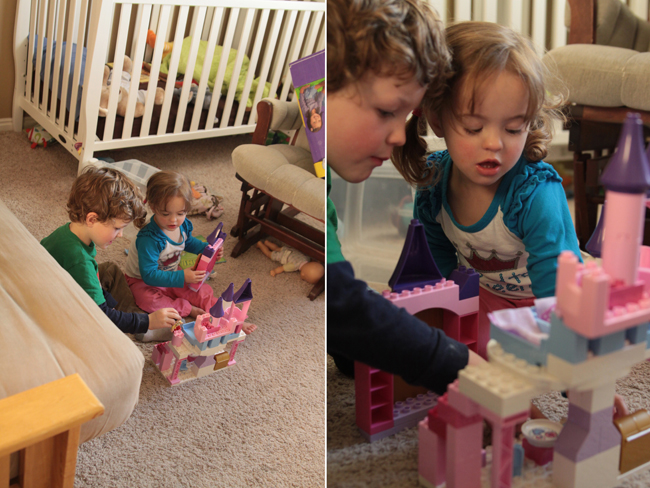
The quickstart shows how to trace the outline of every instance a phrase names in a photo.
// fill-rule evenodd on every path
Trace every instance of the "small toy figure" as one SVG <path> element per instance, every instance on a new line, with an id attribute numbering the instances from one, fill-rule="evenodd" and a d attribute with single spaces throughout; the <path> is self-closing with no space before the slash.
<path id="1" fill-rule="evenodd" d="M 317 283 L 324 276 L 324 266 L 320 263 L 311 260 L 306 256 L 293 248 L 286 246 L 281 247 L 270 241 L 266 240 L 265 242 L 258 242 L 257 247 L 269 258 L 282 264 L 282 265 L 270 271 L 271 277 L 281 273 L 286 272 L 300 271 L 300 278 L 311 284 Z"/>

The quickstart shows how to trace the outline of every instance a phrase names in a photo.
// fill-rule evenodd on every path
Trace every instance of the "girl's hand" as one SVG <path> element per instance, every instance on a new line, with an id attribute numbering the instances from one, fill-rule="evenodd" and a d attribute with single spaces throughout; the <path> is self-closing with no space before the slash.
<path id="1" fill-rule="evenodd" d="M 219 261 L 223 256 L 224 253 L 223 248 L 224 247 L 221 247 L 217 250 L 216 255 L 216 260 L 214 261 Z"/>
<path id="2" fill-rule="evenodd" d="M 206 274 L 206 271 L 196 271 L 189 269 L 184 269 L 184 277 L 185 283 L 191 284 L 200 283 L 202 282 Z"/>
<path id="3" fill-rule="evenodd" d="M 149 328 L 150 330 L 154 329 L 169 328 L 174 325 L 177 320 L 182 320 L 180 316 L 176 310 L 172 308 L 164 308 L 150 314 L 149 315 Z"/>

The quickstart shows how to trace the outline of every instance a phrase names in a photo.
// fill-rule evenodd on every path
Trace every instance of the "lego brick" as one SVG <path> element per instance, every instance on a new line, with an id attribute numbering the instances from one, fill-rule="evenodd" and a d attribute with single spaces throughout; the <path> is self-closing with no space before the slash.
<path id="1" fill-rule="evenodd" d="M 388 299 L 397 306 L 405 309 L 413 315 L 421 311 L 430 309 L 439 308 L 451 311 L 459 315 L 464 315 L 478 311 L 479 301 L 478 296 L 459 301 L 459 287 L 454 282 L 443 279 L 434 285 L 427 285 L 422 288 L 416 287 L 412 291 L 404 290 L 400 293 L 391 293 L 387 291 L 383 292 L 383 296 Z"/>
<path id="2" fill-rule="evenodd" d="M 637 344 L 648 341 L 648 323 L 645 323 L 638 326 L 630 328 L 625 331 L 625 339 L 632 344 Z"/>
<path id="3" fill-rule="evenodd" d="M 547 360 L 547 372 L 561 381 L 564 385 L 563 389 L 586 389 L 596 387 L 626 375 L 632 366 L 640 362 L 645 358 L 646 344 L 640 344 L 627 346 L 621 350 L 602 356 L 593 357 L 579 364 L 573 364 L 549 353 Z"/>
<path id="4" fill-rule="evenodd" d="M 650 462 L 650 415 L 647 410 L 640 410 L 627 416 L 613 420 L 622 437 L 619 469 L 621 473 L 625 473 Z"/>
<path id="5" fill-rule="evenodd" d="M 542 339 L 539 347 L 519 336 L 502 329 L 490 323 L 490 337 L 498 342 L 505 351 L 527 362 L 532 365 L 545 365 L 548 346 L 548 339 Z"/>
<path id="6" fill-rule="evenodd" d="M 588 459 L 580 462 L 576 463 L 565 457 L 556 450 L 553 459 L 553 473 L 552 477 L 554 485 L 558 487 L 588 488 L 599 487 L 609 487 L 616 486 L 618 474 L 618 466 L 620 446 L 616 446 Z"/>
<path id="7" fill-rule="evenodd" d="M 458 270 L 453 270 L 450 275 L 449 279 L 455 282 L 460 287 L 459 295 L 459 299 L 462 300 L 469 298 L 479 296 L 479 282 L 480 274 L 472 268 L 468 268 L 464 266 L 459 266 Z"/>
<path id="8" fill-rule="evenodd" d="M 626 330 L 621 330 L 599 338 L 589 340 L 589 350 L 598 356 L 607 354 L 621 349 L 625 346 Z"/>
<path id="9" fill-rule="evenodd" d="M 482 459 L 481 458 L 482 431 L 483 427 L 482 420 L 477 422 L 459 427 L 448 424 L 447 428 L 446 449 L 447 447 L 445 472 L 446 480 L 446 486 L 449 488 L 462 488 L 476 486 L 480 485 Z"/>
<path id="10" fill-rule="evenodd" d="M 214 357 L 212 356 L 199 356 L 195 358 L 194 363 L 195 364 L 197 368 L 209 367 L 214 365 L 215 361 L 216 362 Z"/>
<path id="11" fill-rule="evenodd" d="M 524 459 L 524 449 L 520 443 L 515 443 L 513 449 L 513 460 L 512 462 L 513 466 L 512 475 L 513 477 L 522 476 L 522 472 Z M 551 461 L 552 459 L 552 449 L 551 451 Z"/>
<path id="12" fill-rule="evenodd" d="M 539 466 L 543 466 L 549 463 L 553 460 L 554 449 L 551 447 L 546 448 L 535 446 L 529 443 L 525 437 L 520 446 L 522 448 L 526 458 L 532 460 L 535 464 Z"/>
<path id="13" fill-rule="evenodd" d="M 620 433 L 613 424 L 612 419 L 613 414 L 611 408 L 607 408 L 598 412 L 591 414 L 574 405 L 570 404 L 568 418 L 554 446 L 555 452 L 572 461 L 580 462 L 598 455 L 616 446 L 620 446 L 621 438 Z"/>
<path id="14" fill-rule="evenodd" d="M 629 285 L 619 285 L 611 288 L 610 293 L 608 307 L 609 308 L 624 306 L 631 302 L 638 302 L 643 298 L 644 284 L 640 283 L 639 284 Z"/>
<path id="15" fill-rule="evenodd" d="M 470 416 L 465 416 L 448 403 L 448 397 L 445 395 L 438 399 L 437 417 L 447 424 L 452 426 L 456 428 L 460 428 L 482 422 L 482 418 L 478 413 L 478 412 Z"/>
<path id="16" fill-rule="evenodd" d="M 495 414 L 500 417 L 508 417 L 529 409 L 530 400 L 535 396 L 536 390 L 527 380 L 495 365 L 487 363 L 479 366 L 469 366 L 459 372 L 459 391 Z"/>
<path id="17" fill-rule="evenodd" d="M 458 380 L 456 380 L 448 386 L 447 393 L 447 398 L 448 404 L 463 415 L 469 417 L 479 414 L 479 405 L 475 402 L 464 395 L 458 390 Z"/>
<path id="18" fill-rule="evenodd" d="M 370 367 L 355 361 L 355 399 L 356 423 L 360 430 L 368 436 L 390 429 L 394 427 L 393 414 L 393 380 L 391 374 Z"/>
<path id="19" fill-rule="evenodd" d="M 437 486 L 445 482 L 446 450 L 445 439 L 438 436 L 428 428 L 428 420 L 425 419 L 418 423 L 418 470 L 420 479 L 424 478 L 432 486 Z"/>
<path id="20" fill-rule="evenodd" d="M 589 339 L 566 326 L 562 320 L 555 313 L 551 313 L 551 327 L 548 342 L 548 352 L 573 364 L 580 363 L 587 360 L 589 347 Z"/>
<path id="21" fill-rule="evenodd" d="M 429 411 L 427 415 L 427 424 L 429 428 L 441 438 L 446 438 L 446 422 L 438 416 L 438 409 L 437 405 Z"/>

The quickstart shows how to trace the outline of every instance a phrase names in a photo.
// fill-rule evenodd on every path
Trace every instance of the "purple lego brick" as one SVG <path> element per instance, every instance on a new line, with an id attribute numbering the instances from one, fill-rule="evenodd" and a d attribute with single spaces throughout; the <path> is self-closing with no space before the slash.
<path id="1" fill-rule="evenodd" d="M 219 318 L 223 317 L 224 313 L 223 308 L 223 298 L 219 297 L 216 303 L 210 308 L 209 312 L 212 317 Z"/>
<path id="2" fill-rule="evenodd" d="M 209 366 L 213 366 L 216 362 L 214 358 L 214 356 L 199 356 L 194 359 L 194 363 L 199 369 L 203 367 Z"/>
<path id="3" fill-rule="evenodd" d="M 592 235 L 586 245 L 586 249 L 592 257 L 600 258 L 601 256 L 603 242 L 604 232 L 604 225 L 605 209 L 606 201 L 603 205 L 600 218 L 599 219 L 596 227 Z"/>
<path id="4" fill-rule="evenodd" d="M 227 289 L 223 292 L 221 296 L 223 299 L 223 301 L 230 302 L 234 301 L 233 300 L 234 292 L 234 285 L 232 282 Z"/>
<path id="5" fill-rule="evenodd" d="M 454 281 L 459 287 L 459 300 L 475 297 L 479 295 L 479 273 L 472 268 L 466 268 L 465 266 L 461 266 L 456 270 L 452 271 L 451 275 L 449 276 L 449 280 Z"/>
<path id="6" fill-rule="evenodd" d="M 426 238 L 424 229 L 417 219 L 413 219 L 408 229 L 407 234 L 400 258 L 392 275 L 388 283 L 393 292 L 399 293 L 405 290 L 411 290 L 416 287 L 422 288 L 427 285 L 433 285 L 443 278 L 431 254 Z"/>
<path id="7" fill-rule="evenodd" d="M 252 295 L 251 283 L 251 279 L 248 277 L 242 286 L 234 295 L 234 302 L 238 304 L 243 302 L 252 300 L 253 296 Z"/>
<path id="8" fill-rule="evenodd" d="M 221 230 L 223 226 L 223 222 L 220 222 L 212 233 L 209 234 L 207 238 L 207 242 L 211 245 L 215 243 L 218 238 L 222 237 L 220 234 L 222 234 Z M 225 240 L 225 233 L 223 236 L 224 240 Z"/>
<path id="9" fill-rule="evenodd" d="M 206 246 L 208 247 L 205 247 L 202 253 L 202 255 L 209 259 L 211 259 L 213 256 L 215 251 L 210 246 Z"/>
<path id="10" fill-rule="evenodd" d="M 593 414 L 587 412 L 573 404 L 570 403 L 568 419 L 554 446 L 555 451 L 571 461 L 579 462 L 605 451 L 620 444 L 621 437 L 612 420 L 613 412 L 611 406 Z"/>
<path id="11" fill-rule="evenodd" d="M 650 170 L 645 152 L 643 134 L 643 126 L 639 113 L 628 113 L 618 140 L 617 149 L 601 176 L 601 183 L 606 189 L 622 193 L 629 193 L 633 194 L 646 193 L 650 186 Z"/>

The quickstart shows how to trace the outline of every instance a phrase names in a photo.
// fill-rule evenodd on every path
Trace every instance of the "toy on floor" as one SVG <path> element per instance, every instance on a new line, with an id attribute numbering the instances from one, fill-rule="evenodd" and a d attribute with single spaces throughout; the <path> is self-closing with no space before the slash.
<path id="1" fill-rule="evenodd" d="M 44 148 L 48 146 L 46 145 L 55 141 L 54 137 L 49 134 L 43 127 L 39 125 L 35 125 L 33 128 L 25 129 L 25 131 L 31 144 L 31 148 L 33 149 L 40 145 L 44 147 Z"/>
<path id="2" fill-rule="evenodd" d="M 192 188 L 192 194 L 191 209 L 188 211 L 188 215 L 198 215 L 203 214 L 210 220 L 220 217 L 223 213 L 224 209 L 221 203 L 223 200 L 223 196 L 218 194 L 216 195 L 210 193 L 206 186 L 198 184 L 191 180 L 190 184 Z"/>
<path id="3" fill-rule="evenodd" d="M 479 293 L 479 274 L 470 268 L 461 267 L 453 271 L 449 280 L 443 278 L 430 252 L 423 227 L 418 220 L 413 219 L 408 229 L 404 246 L 395 270 L 389 281 L 392 291 L 384 291 L 383 297 L 412 314 L 439 309 L 442 313 L 442 328 L 448 336 L 467 345 L 469 349 L 484 356 L 490 331 L 480 331 L 478 327 Z M 424 388 L 406 386 L 401 378 L 361 363 L 355 362 L 355 396 L 356 422 L 363 436 L 371 442 L 415 425 L 426 416 L 427 412 L 435 403 L 436 396 Z M 404 409 L 401 402 L 408 402 L 408 409 Z"/>
<path id="4" fill-rule="evenodd" d="M 236 364 L 235 355 L 238 347 L 247 337 L 243 329 L 249 307 L 252 300 L 251 280 L 247 279 L 236 293 L 232 282 L 208 313 L 198 316 L 194 322 L 183 324 L 176 323 L 172 328 L 173 336 L 171 341 L 158 344 L 153 349 L 152 360 L 163 376 L 173 385 L 187 380 L 201 377 Z M 224 312 L 224 303 L 229 303 Z M 236 307 L 241 304 L 241 308 Z"/>
<path id="5" fill-rule="evenodd" d="M 311 284 L 316 284 L 324 275 L 324 267 L 321 263 L 314 261 L 310 261 L 309 257 L 294 249 L 288 246 L 281 247 L 270 241 L 266 240 L 265 242 L 258 241 L 256 245 L 262 251 L 264 255 L 273 260 L 281 263 L 281 265 L 273 269 L 270 273 L 273 277 L 284 272 L 288 272 L 299 271 L 301 279 Z"/>
<path id="6" fill-rule="evenodd" d="M 514 440 L 514 426 L 527 418 L 532 398 L 552 390 L 568 391 L 569 407 L 567 420 L 553 445 L 552 460 L 548 447 L 528 446 L 537 463 L 547 463 L 547 468 L 534 486 L 551 486 L 567 488 L 613 487 L 635 471 L 650 467 L 650 449 L 630 449 L 633 441 L 638 448 L 649 445 L 650 422 L 647 412 L 636 412 L 633 419 L 612 421 L 616 380 L 629 372 L 631 367 L 648 357 L 650 306 L 650 248 L 641 245 L 647 192 L 650 188 L 650 168 L 643 146 L 642 123 L 638 114 L 628 114 L 615 152 L 601 178 L 607 201 L 602 229 L 602 267 L 593 261 L 582 265 L 571 252 L 563 252 L 558 259 L 555 305 L 537 300 L 536 307 L 498 311 L 490 314 L 491 339 L 488 345 L 488 364 L 466 367 L 420 426 L 419 472 L 421 484 L 435 487 L 445 481 L 448 488 L 480 486 L 487 470 L 493 487 L 506 488 L 513 485 L 513 468 L 517 445 Z M 492 461 L 482 470 L 481 448 L 483 418 L 492 424 Z M 517 332 L 524 325 L 535 332 L 535 341 Z M 519 486 L 531 480 L 526 477 Z"/>
<path id="7" fill-rule="evenodd" d="M 199 283 L 188 284 L 188 288 L 196 292 L 208 278 L 214 267 L 217 256 L 217 251 L 222 245 L 224 240 L 227 236 L 227 234 L 221 231 L 224 223 L 220 222 L 212 233 L 208 236 L 207 241 L 209 244 L 198 257 L 196 263 L 192 269 L 198 271 L 207 271 L 203 280 Z"/>

